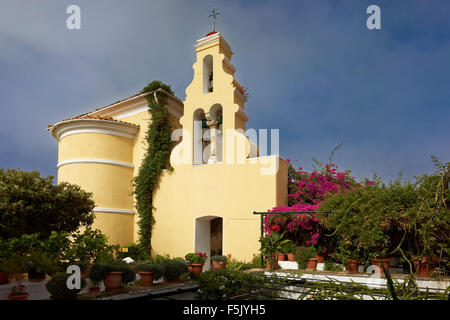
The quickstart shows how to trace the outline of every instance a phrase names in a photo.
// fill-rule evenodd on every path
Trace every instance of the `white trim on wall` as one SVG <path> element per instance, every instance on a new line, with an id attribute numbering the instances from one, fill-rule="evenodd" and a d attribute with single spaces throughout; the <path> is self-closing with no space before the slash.
<path id="1" fill-rule="evenodd" d="M 122 213 L 129 214 L 135 214 L 134 210 L 123 209 L 105 208 L 96 207 L 92 210 L 95 212 L 110 213 L 115 213 L 124 214 Z"/>
<path id="2" fill-rule="evenodd" d="M 136 134 L 139 129 L 139 127 L 133 124 L 129 124 L 121 122 L 104 120 L 98 119 L 75 119 L 73 120 L 69 120 L 63 121 L 57 124 L 52 127 L 51 131 L 54 137 L 59 141 L 63 138 L 70 135 L 84 133 L 97 133 L 106 134 L 124 137 L 133 140 Z"/>
<path id="3" fill-rule="evenodd" d="M 78 159 L 74 159 L 62 161 L 57 164 L 57 168 L 58 168 L 62 166 L 70 164 L 87 163 L 107 164 L 120 166 L 134 168 L 134 164 L 119 161 L 102 159 L 95 159 L 82 158 Z"/>

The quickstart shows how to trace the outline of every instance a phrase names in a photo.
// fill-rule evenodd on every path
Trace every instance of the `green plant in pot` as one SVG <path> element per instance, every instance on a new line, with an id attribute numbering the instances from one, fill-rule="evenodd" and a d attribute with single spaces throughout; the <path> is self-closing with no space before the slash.
<path id="1" fill-rule="evenodd" d="M 374 257 L 370 260 L 372 261 L 372 265 L 374 265 L 378 268 L 380 275 L 384 275 L 384 269 L 387 273 L 389 271 L 390 265 L 392 259 L 389 256 L 389 255 L 391 251 L 388 247 L 379 247 L 371 251 L 376 253 L 372 254 Z"/>
<path id="2" fill-rule="evenodd" d="M 70 264 L 75 264 L 79 265 L 84 275 L 88 276 L 91 264 L 95 262 L 106 262 L 114 260 L 114 252 L 118 249 L 119 245 L 109 245 L 107 238 L 100 230 L 87 227 L 85 231 L 76 233 L 72 235 L 73 241 L 67 253 Z"/>
<path id="3" fill-rule="evenodd" d="M 228 260 L 226 256 L 222 255 L 214 255 L 211 257 L 212 265 L 212 269 L 215 270 L 220 270 L 226 268 L 227 260 Z"/>
<path id="4" fill-rule="evenodd" d="M 341 242 L 341 244 L 336 252 L 332 254 L 333 258 L 338 260 L 339 261 L 345 266 L 345 270 L 349 272 L 350 273 L 356 273 L 358 272 L 359 262 L 358 264 L 359 255 L 356 248 L 353 248 Z"/>
<path id="5" fill-rule="evenodd" d="M 278 254 L 283 251 L 283 246 L 287 244 L 291 240 L 284 239 L 285 231 L 281 234 L 275 232 L 271 232 L 270 236 L 268 234 L 259 240 L 261 244 L 261 254 L 265 256 L 268 260 L 269 269 L 275 270 L 278 266 L 277 259 Z"/>
<path id="6" fill-rule="evenodd" d="M 46 287 L 50 294 L 53 300 L 75 300 L 79 292 L 85 287 L 86 283 L 85 279 L 81 277 L 80 284 L 80 289 L 69 289 L 67 285 L 67 280 L 72 275 L 65 273 L 57 273 L 46 283 Z"/>
<path id="7" fill-rule="evenodd" d="M 25 291 L 25 286 L 21 284 L 14 286 L 11 289 L 11 293 L 8 295 L 8 299 L 11 300 L 27 300 L 27 299 L 29 295 L 30 294 Z"/>
<path id="8" fill-rule="evenodd" d="M 164 277 L 167 282 L 180 282 L 179 277 L 183 274 L 187 272 L 188 272 L 188 266 L 185 261 L 167 259 L 162 262 L 163 268 L 164 266 L 164 271 L 163 273 Z"/>
<path id="9" fill-rule="evenodd" d="M 21 258 L 19 255 L 15 254 L 11 254 L 8 258 L 4 257 L 0 257 L 0 285 L 8 283 L 8 279 L 10 275 L 17 273 L 21 273 L 22 272 L 21 263 Z"/>
<path id="10" fill-rule="evenodd" d="M 297 249 L 297 248 L 296 244 L 292 241 L 288 241 L 283 247 L 283 252 L 287 254 L 288 261 L 295 261 L 295 253 Z"/>
<path id="11" fill-rule="evenodd" d="M 93 281 L 98 283 L 103 280 L 105 287 L 106 291 L 113 291 L 118 290 L 124 285 L 129 285 L 135 281 L 135 274 L 134 270 L 125 263 L 121 261 L 113 261 L 108 263 L 95 263 L 93 264 L 89 273 L 89 278 Z"/>
<path id="12" fill-rule="evenodd" d="M 159 279 L 163 276 L 164 272 L 164 267 L 162 264 L 158 263 L 150 263 L 146 262 L 148 263 L 137 264 L 137 269 L 141 279 L 140 284 L 143 286 L 148 286 L 152 285 L 154 280 L 158 280 Z"/>
<path id="13" fill-rule="evenodd" d="M 299 267 L 299 269 L 310 269 L 315 270 L 317 266 L 316 249 L 314 246 L 301 246 L 303 247 L 298 247 L 295 253 L 295 260 L 297 263 Z"/>
<path id="14" fill-rule="evenodd" d="M 203 267 L 207 257 L 206 253 L 203 253 L 198 252 L 194 253 L 189 253 L 185 255 L 185 259 L 188 264 L 188 271 L 193 273 L 197 275 L 201 273 L 203 271 Z"/>
<path id="15" fill-rule="evenodd" d="M 26 269 L 28 272 L 28 280 L 32 282 L 37 282 L 44 281 L 46 277 L 47 272 L 54 268 L 56 262 L 45 252 L 36 250 L 30 252 L 25 256 L 23 261 L 26 263 Z"/>
<path id="16" fill-rule="evenodd" d="M 100 291 L 100 284 L 103 280 L 104 276 L 104 264 L 102 263 L 94 263 L 89 270 L 88 274 L 88 278 L 90 279 L 92 285 L 89 289 L 90 292 L 96 292 Z"/>

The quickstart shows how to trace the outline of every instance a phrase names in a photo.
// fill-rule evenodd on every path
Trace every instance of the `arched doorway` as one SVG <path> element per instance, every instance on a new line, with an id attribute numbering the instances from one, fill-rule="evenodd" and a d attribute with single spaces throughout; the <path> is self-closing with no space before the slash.
<path id="1" fill-rule="evenodd" d="M 195 238 L 195 252 L 199 252 L 206 253 L 208 257 L 206 261 L 204 266 L 204 270 L 210 270 L 210 259 L 212 255 L 218 254 L 222 254 L 223 250 L 223 220 L 221 217 L 213 216 L 205 216 L 196 219 Z"/>

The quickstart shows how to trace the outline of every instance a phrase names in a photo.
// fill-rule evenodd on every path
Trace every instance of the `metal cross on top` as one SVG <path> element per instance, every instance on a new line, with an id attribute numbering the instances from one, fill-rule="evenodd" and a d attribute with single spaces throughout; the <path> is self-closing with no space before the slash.
<path id="1" fill-rule="evenodd" d="M 213 17 L 213 32 L 215 32 L 215 28 L 216 16 L 223 13 L 219 12 L 216 12 L 215 8 L 214 6 L 211 10 L 211 15 L 209 15 L 209 17 Z"/>

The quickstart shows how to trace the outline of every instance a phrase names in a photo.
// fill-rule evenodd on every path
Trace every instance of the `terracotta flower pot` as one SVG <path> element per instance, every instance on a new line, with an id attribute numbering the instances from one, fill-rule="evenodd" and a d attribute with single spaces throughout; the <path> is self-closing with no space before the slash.
<path id="1" fill-rule="evenodd" d="M 141 278 L 141 283 L 139 283 L 143 286 L 149 286 L 153 285 L 153 273 L 151 272 L 140 271 L 138 272 Z"/>
<path id="2" fill-rule="evenodd" d="M 275 256 L 273 259 L 274 263 L 273 267 L 272 264 L 271 264 L 269 259 L 266 256 L 266 270 L 269 271 L 277 269 L 279 267 L 278 262 L 278 256 Z"/>
<path id="3" fill-rule="evenodd" d="M 203 269 L 204 264 L 191 263 L 190 265 L 191 267 L 192 272 L 191 270 L 191 272 L 197 275 L 201 274 Z"/>
<path id="4" fill-rule="evenodd" d="M 8 276 L 9 276 L 7 272 L 0 272 L 0 285 L 5 284 L 9 283 L 8 282 Z"/>
<path id="5" fill-rule="evenodd" d="M 106 291 L 110 291 L 119 290 L 121 287 L 123 272 L 118 272 L 114 271 L 107 274 L 104 279 L 104 283 Z"/>
<path id="6" fill-rule="evenodd" d="M 315 257 L 316 258 L 318 259 L 318 263 L 324 263 L 325 258 L 323 257 L 325 256 L 319 256 L 317 253 Z"/>
<path id="7" fill-rule="evenodd" d="M 213 270 L 218 270 L 225 269 L 226 267 L 226 263 L 227 263 L 226 261 L 222 262 L 216 261 L 212 261 L 212 266 Z"/>
<path id="8" fill-rule="evenodd" d="M 292 261 L 291 262 L 295 261 L 295 254 L 293 253 L 287 253 L 287 255 L 288 261 Z"/>
<path id="9" fill-rule="evenodd" d="M 27 300 L 27 299 L 29 295 L 29 293 L 22 293 L 24 294 L 16 295 L 8 295 L 8 299 L 11 300 Z"/>
<path id="10" fill-rule="evenodd" d="M 318 260 L 317 258 L 311 258 L 309 259 L 308 260 L 306 265 L 306 269 L 312 270 L 316 270 L 317 266 Z"/>
<path id="11" fill-rule="evenodd" d="M 92 265 L 91 264 L 87 264 L 85 268 L 81 275 L 82 277 L 87 278 L 89 277 L 89 273 Z"/>
<path id="12" fill-rule="evenodd" d="M 348 259 L 348 263 L 349 264 L 345 265 L 345 270 L 349 272 L 350 273 L 358 273 L 358 268 L 359 264 L 358 264 L 357 260 L 352 259 Z"/>
<path id="13" fill-rule="evenodd" d="M 285 261 L 286 259 L 286 254 L 284 253 L 282 253 L 278 255 L 278 261 Z"/>
<path id="14" fill-rule="evenodd" d="M 380 271 L 380 275 L 384 276 L 385 274 L 382 266 L 382 264 L 388 273 L 390 266 L 390 264 L 392 259 L 390 258 L 375 258 L 377 259 L 373 259 L 372 264 L 379 267 Z"/>
<path id="15" fill-rule="evenodd" d="M 425 257 L 420 260 L 418 260 L 414 261 L 414 265 L 417 275 L 423 277 L 430 277 L 432 272 L 434 269 L 434 264 L 431 258 L 429 257 Z"/>

